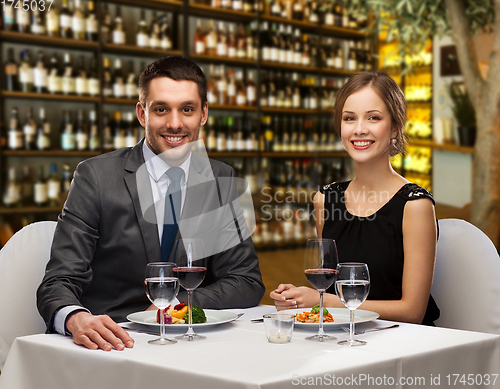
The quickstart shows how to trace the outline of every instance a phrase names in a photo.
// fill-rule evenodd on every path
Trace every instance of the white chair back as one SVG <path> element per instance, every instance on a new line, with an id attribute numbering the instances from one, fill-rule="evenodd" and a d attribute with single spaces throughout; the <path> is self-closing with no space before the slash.
<path id="1" fill-rule="evenodd" d="M 441 312 L 440 318 L 435 322 L 436 326 L 459 329 L 500 334 L 500 258 L 496 249 L 492 242 L 483 232 L 473 225 L 463 220 L 455 219 L 441 219 L 439 223 L 439 236 L 437 247 L 436 261 L 434 278 L 431 292 Z"/>
<path id="2" fill-rule="evenodd" d="M 38 312 L 36 305 L 36 291 L 44 275 L 46 265 L 50 257 L 50 250 L 56 225 L 55 221 L 44 221 L 31 224 L 23 228 L 14 235 L 0 251 L 0 369 L 2 368 L 13 341 L 17 337 L 45 332 L 45 324 Z"/>

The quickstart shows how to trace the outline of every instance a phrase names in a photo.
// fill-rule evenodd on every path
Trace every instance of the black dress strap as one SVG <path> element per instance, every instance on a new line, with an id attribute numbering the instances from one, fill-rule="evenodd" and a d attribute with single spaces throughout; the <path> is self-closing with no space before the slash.
<path id="1" fill-rule="evenodd" d="M 430 199 L 435 206 L 435 201 L 431 193 L 427 190 L 414 183 L 408 183 L 401 188 L 398 193 L 407 200 L 414 200 L 422 198 L 426 198 Z"/>

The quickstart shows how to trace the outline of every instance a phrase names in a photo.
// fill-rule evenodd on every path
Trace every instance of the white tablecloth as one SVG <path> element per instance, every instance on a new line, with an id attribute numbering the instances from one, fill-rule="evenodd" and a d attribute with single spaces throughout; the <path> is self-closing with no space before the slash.
<path id="1" fill-rule="evenodd" d="M 260 306 L 250 309 L 232 310 L 246 314 L 235 322 L 197 330 L 207 336 L 206 340 L 194 342 L 182 342 L 166 346 L 157 346 L 146 343 L 154 336 L 130 332 L 136 342 L 134 348 L 123 351 L 91 351 L 74 344 L 70 338 L 55 334 L 51 335 L 44 334 L 22 337 L 15 340 L 0 378 L 0 389 L 32 389 L 36 388 L 67 389 L 111 388 L 128 389 L 165 388 L 215 388 L 219 389 L 320 387 L 393 388 L 409 387 L 500 388 L 500 336 L 489 334 L 430 327 L 400 323 L 399 328 L 359 335 L 368 345 L 352 348 L 340 346 L 335 341 L 322 343 L 304 340 L 312 331 L 296 328 L 291 342 L 287 344 L 272 344 L 266 341 L 263 323 L 251 323 L 250 319 L 258 317 L 267 312 L 274 311 L 274 307 Z M 377 320 L 359 325 L 360 328 L 388 325 L 393 322 Z M 331 331 L 340 340 L 349 336 L 341 330 Z M 489 379 L 490 385 L 484 384 Z"/>

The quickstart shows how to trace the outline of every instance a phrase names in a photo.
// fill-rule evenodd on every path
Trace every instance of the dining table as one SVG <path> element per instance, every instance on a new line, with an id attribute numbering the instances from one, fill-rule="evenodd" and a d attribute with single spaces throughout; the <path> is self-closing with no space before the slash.
<path id="1" fill-rule="evenodd" d="M 274 306 L 261 305 L 252 308 L 227 310 L 243 316 L 225 323 L 195 327 L 195 331 L 206 336 L 204 340 L 184 341 L 162 346 L 147 343 L 158 336 L 135 331 L 158 331 L 157 326 L 128 322 L 119 324 L 131 328 L 129 332 L 135 341 L 135 347 L 121 351 L 90 350 L 73 343 L 71 337 L 54 334 L 36 334 L 15 339 L 0 377 L 0 389 L 81 389 L 114 388 L 119 389 L 198 388 L 237 389 L 317 387 L 392 388 L 416 387 L 421 388 L 500 388 L 500 335 L 396 322 L 375 319 L 356 324 L 356 329 L 368 329 L 396 324 L 393 328 L 356 335 L 367 343 L 358 347 L 341 346 L 337 342 L 350 336 L 338 324 L 327 326 L 326 332 L 338 339 L 322 342 L 305 339 L 317 331 L 317 326 L 295 325 L 291 342 L 279 344 L 269 342 L 265 334 L 264 323 L 260 320 L 264 314 L 275 312 Z M 169 339 L 184 332 L 186 328 L 169 325 L 166 331 Z"/>

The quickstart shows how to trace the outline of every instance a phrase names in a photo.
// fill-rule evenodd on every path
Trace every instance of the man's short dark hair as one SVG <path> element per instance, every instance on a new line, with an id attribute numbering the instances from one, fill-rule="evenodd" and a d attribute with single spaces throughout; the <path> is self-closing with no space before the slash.
<path id="1" fill-rule="evenodd" d="M 197 83 L 200 98 L 203 107 L 207 101 L 207 83 L 205 75 L 199 66 L 191 60 L 180 56 L 167 56 L 159 59 L 147 66 L 142 72 L 139 78 L 139 86 L 140 92 L 139 101 L 143 108 L 145 108 L 145 106 L 149 85 L 152 79 L 160 77 L 167 77 L 176 81 L 181 81 L 185 80 Z"/>

